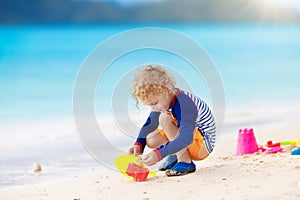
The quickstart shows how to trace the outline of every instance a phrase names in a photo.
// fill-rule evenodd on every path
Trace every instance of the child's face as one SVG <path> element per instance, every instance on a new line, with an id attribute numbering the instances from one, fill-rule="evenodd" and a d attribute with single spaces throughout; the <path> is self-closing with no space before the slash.
<path id="1" fill-rule="evenodd" d="M 149 93 L 147 97 L 141 101 L 146 105 L 147 105 L 151 107 L 152 111 L 161 112 L 166 112 L 169 108 L 171 102 L 171 98 L 173 98 L 169 95 L 162 94 L 158 96 L 159 95 L 154 95 L 153 93 Z"/>

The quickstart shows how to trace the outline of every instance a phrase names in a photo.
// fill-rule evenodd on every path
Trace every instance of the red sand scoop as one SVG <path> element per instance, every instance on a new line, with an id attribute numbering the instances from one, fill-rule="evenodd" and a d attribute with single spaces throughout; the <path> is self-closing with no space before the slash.
<path id="1" fill-rule="evenodd" d="M 144 181 L 146 180 L 149 173 L 149 170 L 146 168 L 145 168 L 133 163 L 129 163 L 128 167 L 126 171 L 127 175 L 131 176 L 132 177 L 137 181 Z"/>
<path id="2" fill-rule="evenodd" d="M 115 165 L 124 176 L 134 180 L 135 181 L 139 181 L 139 182 L 144 181 L 148 178 L 147 177 L 149 173 L 152 177 L 156 176 L 156 172 L 148 170 L 144 163 L 143 165 L 139 160 L 140 160 L 140 156 L 135 156 L 132 154 L 126 154 L 121 156 L 120 156 L 115 159 Z"/>

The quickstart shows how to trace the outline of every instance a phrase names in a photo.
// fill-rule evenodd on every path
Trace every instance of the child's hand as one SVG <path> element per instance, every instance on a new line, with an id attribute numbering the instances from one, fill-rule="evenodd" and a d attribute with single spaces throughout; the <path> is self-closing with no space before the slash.
<path id="1" fill-rule="evenodd" d="M 136 157 L 136 155 L 140 155 L 141 154 L 140 151 L 140 147 L 137 145 L 135 145 L 131 147 L 128 152 L 130 154 L 134 154 Z"/>
<path id="2" fill-rule="evenodd" d="M 155 151 L 151 151 L 151 152 L 142 157 L 142 159 L 140 161 L 145 164 L 149 166 L 156 164 L 159 160 L 160 162 L 160 158 L 159 158 L 157 153 Z"/>

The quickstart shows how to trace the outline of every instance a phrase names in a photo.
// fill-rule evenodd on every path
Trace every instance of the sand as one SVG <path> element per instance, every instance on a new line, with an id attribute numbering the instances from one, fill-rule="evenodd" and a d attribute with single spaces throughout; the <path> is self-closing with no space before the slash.
<path id="1" fill-rule="evenodd" d="M 79 175 L 66 180 L 59 180 L 40 184 L 12 187 L 0 190 L 0 198 L 7 200 L 12 199 L 16 200 L 21 199 L 65 199 L 89 199 L 93 200 L 100 199 L 139 199 L 144 200 L 149 199 L 153 200 L 158 199 L 230 199 L 263 199 L 267 200 L 286 199 L 293 200 L 300 199 L 300 156 L 291 156 L 289 147 L 285 152 L 274 154 L 257 153 L 252 155 L 234 156 L 237 138 L 236 134 L 230 135 L 223 135 L 219 140 L 214 152 L 205 160 L 196 162 L 197 168 L 196 172 L 185 176 L 177 177 L 166 177 L 163 172 L 159 172 L 156 177 L 149 177 L 147 181 L 143 182 L 135 182 L 123 176 L 119 173 L 113 170 L 89 170 L 87 175 Z M 254 130 L 258 143 L 264 143 L 268 140 L 279 141 L 291 139 L 300 139 L 300 125 L 296 122 L 288 122 L 275 125 L 262 127 Z"/>

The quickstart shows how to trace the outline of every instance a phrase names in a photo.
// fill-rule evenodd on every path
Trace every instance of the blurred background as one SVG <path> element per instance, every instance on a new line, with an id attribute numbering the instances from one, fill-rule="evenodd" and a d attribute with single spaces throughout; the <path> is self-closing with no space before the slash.
<path id="1" fill-rule="evenodd" d="M 58 1 L 42 0 L 20 0 L 16 2 L 7 0 L 1 0 L 1 23 L 6 24 L 86 24 L 112 23 L 114 24 L 127 23 L 205 23 L 232 23 L 267 22 L 272 22 L 277 23 L 281 22 L 290 23 L 299 22 L 299 14 L 300 10 L 299 2 L 295 0 L 229 0 L 225 2 L 220 0 L 120 0 L 62 0 Z"/>
<path id="2" fill-rule="evenodd" d="M 255 127 L 299 119 L 300 54 L 300 1 L 294 0 L 120 0 L 0 0 L 0 145 L 1 187 L 14 184 L 23 184 L 26 180 L 37 181 L 30 174 L 31 163 L 36 160 L 42 163 L 45 170 L 43 178 L 63 176 L 72 172 L 95 166 L 81 145 L 75 130 L 73 119 L 72 102 L 73 86 L 78 72 L 83 61 L 94 48 L 109 37 L 132 28 L 153 27 L 169 28 L 189 36 L 205 49 L 215 63 L 224 83 L 226 98 L 226 122 L 224 128 L 224 134 L 236 133 L 237 127 Z M 111 73 L 104 76 L 106 90 L 96 92 L 96 102 L 95 109 L 99 118 L 106 119 L 110 114 L 110 104 L 101 107 L 97 102 L 104 98 L 110 98 L 109 85 L 113 86 L 120 78 L 114 73 L 124 66 L 130 67 L 149 63 L 162 63 L 170 67 L 189 81 L 197 94 L 210 103 L 210 95 L 203 80 L 197 81 L 188 70 L 192 67 L 175 56 L 155 51 L 140 51 L 119 59 L 111 65 Z M 107 122 L 103 132 L 111 133 L 120 131 L 113 122 Z M 124 149 L 131 144 L 123 143 Z"/>

